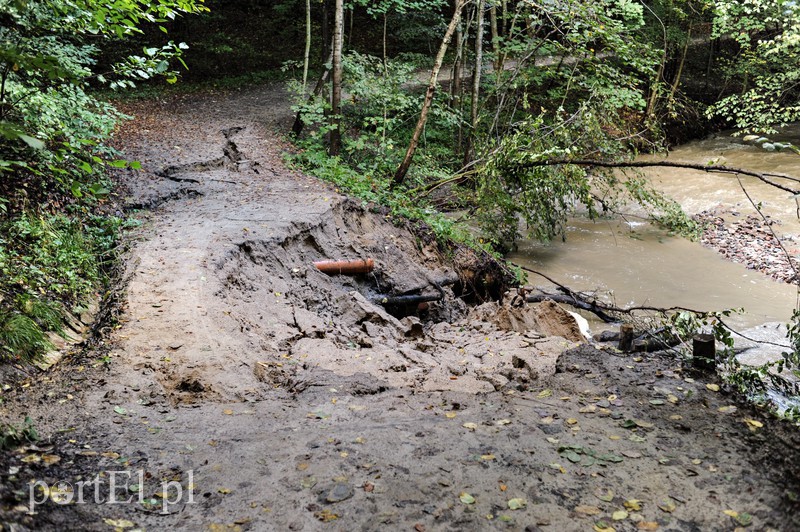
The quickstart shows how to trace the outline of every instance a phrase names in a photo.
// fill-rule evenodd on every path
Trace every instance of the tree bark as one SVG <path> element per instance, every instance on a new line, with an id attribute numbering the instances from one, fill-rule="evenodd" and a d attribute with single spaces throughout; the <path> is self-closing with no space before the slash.
<path id="1" fill-rule="evenodd" d="M 321 93 L 330 76 L 331 69 L 327 65 L 332 62 L 332 52 L 331 52 L 324 64 L 324 69 L 312 92 L 309 96 L 308 101 L 310 102 Z M 298 111 L 296 115 L 292 130 L 295 135 L 299 135 L 302 131 L 304 126 L 302 119 L 302 111 Z"/>
<path id="2" fill-rule="evenodd" d="M 485 0 L 478 0 L 476 19 L 475 52 L 475 62 L 473 74 L 473 80 L 471 96 L 471 115 L 469 135 L 467 137 L 463 163 L 464 167 L 472 161 L 474 154 L 474 140 L 478 122 L 478 109 L 482 71 L 483 53 L 483 31 L 485 4 Z"/>
<path id="3" fill-rule="evenodd" d="M 329 143 L 329 155 L 334 156 L 339 154 L 341 150 L 341 110 L 342 58 L 344 17 L 343 0 L 335 0 L 334 35 L 332 66 L 331 122 L 332 128 L 330 132 Z"/>
<path id="4" fill-rule="evenodd" d="M 691 43 L 692 27 L 690 26 L 688 30 L 687 39 L 683 49 L 681 59 L 679 63 L 678 69 L 673 80 L 670 93 L 670 99 L 673 99 L 679 87 L 682 74 L 684 68 L 689 47 Z"/>
<path id="5" fill-rule="evenodd" d="M 311 16 L 311 0 L 306 0 L 306 37 L 304 53 L 303 74 L 302 83 L 303 91 L 303 95 L 305 98 L 307 87 L 311 42 L 312 35 Z"/>
<path id="6" fill-rule="evenodd" d="M 494 4 L 490 9 L 490 20 L 491 36 L 493 51 L 495 58 L 494 64 L 495 74 L 498 80 L 498 85 L 503 66 L 501 61 L 500 46 L 500 37 L 498 31 L 497 8 Z"/>
<path id="7" fill-rule="evenodd" d="M 439 72 L 448 46 L 459 20 L 461 11 L 466 1 L 467 0 L 457 0 L 453 16 L 450 22 L 436 57 L 420 116 L 403 160 L 395 173 L 393 180 L 394 185 L 402 184 L 410 167 L 413 157 L 426 122 L 436 89 Z"/>
<path id="8" fill-rule="evenodd" d="M 332 50 L 330 43 L 331 43 L 330 26 L 330 0 L 322 0 L 322 14 L 321 29 L 322 35 L 321 60 L 324 61 L 328 57 Z"/>

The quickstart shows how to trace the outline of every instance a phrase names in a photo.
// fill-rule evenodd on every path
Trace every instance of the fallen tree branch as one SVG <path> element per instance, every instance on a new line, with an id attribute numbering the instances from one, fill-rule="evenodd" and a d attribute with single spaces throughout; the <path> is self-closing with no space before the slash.
<path id="1" fill-rule="evenodd" d="M 577 308 L 591 312 L 604 322 L 609 323 L 619 322 L 618 319 L 606 313 L 603 308 L 599 305 L 597 301 L 585 301 L 569 295 L 557 294 L 553 294 L 545 292 L 535 294 L 526 295 L 526 302 L 531 303 L 540 302 L 546 300 L 551 300 L 557 303 L 562 303 L 570 305 Z"/>
<path id="2" fill-rule="evenodd" d="M 553 284 L 571 300 L 582 302 L 582 306 L 576 305 L 568 300 L 558 301 L 575 306 L 595 313 L 601 320 L 606 321 L 606 318 L 596 313 L 594 309 L 603 313 L 609 313 L 627 314 L 629 315 L 635 311 L 644 311 L 657 312 L 663 314 L 670 312 L 685 311 L 700 315 L 708 315 L 709 311 L 702 311 L 679 306 L 674 306 L 669 308 L 649 306 L 637 306 L 622 308 L 602 302 L 586 294 L 575 291 L 551 278 L 545 274 L 518 264 L 511 263 L 523 270 L 542 277 Z"/>
<path id="3" fill-rule="evenodd" d="M 768 179 L 767 175 L 800 183 L 800 178 L 782 174 L 768 174 L 722 165 L 708 165 L 667 161 L 644 161 L 620 162 L 578 159 L 574 160 L 560 159 L 550 160 L 534 161 L 512 165 L 519 168 L 566 165 L 591 166 L 609 168 L 639 168 L 662 167 L 686 169 L 709 172 L 738 174 L 753 177 L 771 186 L 795 195 L 800 194 L 800 190 L 789 187 Z"/>

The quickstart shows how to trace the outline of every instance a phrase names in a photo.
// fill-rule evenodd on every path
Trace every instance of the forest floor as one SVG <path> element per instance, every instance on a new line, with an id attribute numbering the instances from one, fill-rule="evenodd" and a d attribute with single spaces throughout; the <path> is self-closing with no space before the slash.
<path id="1" fill-rule="evenodd" d="M 800 442 L 796 428 L 742 403 L 714 378 L 693 374 L 669 355 L 620 353 L 609 345 L 587 344 L 556 308 L 541 306 L 465 305 L 444 281 L 463 275 L 470 258 L 465 252 L 443 253 L 438 245 L 347 198 L 324 183 L 284 166 L 280 134 L 291 124 L 286 95 L 279 87 L 264 87 L 129 104 L 125 110 L 136 116 L 118 138 L 129 158 L 141 160 L 144 170 L 124 175 L 127 208 L 138 210 L 142 224 L 131 237 L 119 325 L 96 348 L 74 353 L 46 372 L 19 375 L 3 389 L 0 419 L 16 422 L 29 415 L 42 439 L 0 455 L 0 527 L 5 530 L 123 529 L 240 530 L 669 530 L 798 529 Z M 374 302 L 383 294 L 425 293 L 436 287 L 443 300 L 400 320 Z M 327 277 L 310 264 L 324 258 L 375 258 L 375 272 L 361 277 Z"/>

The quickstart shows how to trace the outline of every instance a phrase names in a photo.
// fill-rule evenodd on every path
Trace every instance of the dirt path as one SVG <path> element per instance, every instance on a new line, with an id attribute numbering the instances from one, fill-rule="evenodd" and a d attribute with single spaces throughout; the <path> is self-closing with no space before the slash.
<path id="1" fill-rule="evenodd" d="M 786 530 L 798 527 L 798 440 L 795 428 L 765 418 L 664 357 L 626 355 L 550 336 L 562 314 L 553 309 L 485 306 L 470 311 L 449 287 L 468 256 L 445 257 L 438 247 L 338 194 L 328 186 L 284 167 L 276 131 L 287 126 L 285 97 L 279 89 L 264 87 L 237 93 L 180 99 L 130 108 L 138 117 L 123 139 L 130 157 L 142 160 L 146 171 L 128 175 L 128 205 L 149 208 L 128 259 L 130 281 L 121 324 L 101 350 L 69 358 L 47 373 L 21 380 L 3 392 L 2 418 L 14 421 L 27 413 L 44 438 L 40 443 L 0 455 L 0 524 L 9 529 L 362 530 L 593 530 L 730 530 L 746 524 L 757 530 Z M 375 257 L 376 272 L 360 278 L 326 277 L 310 265 L 313 259 Z M 438 293 L 445 298 L 420 313 L 395 309 L 395 317 L 373 302 L 383 294 Z M 116 500 L 133 499 L 128 504 L 108 504 L 112 478 L 117 486 Z M 83 493 L 84 504 L 76 504 L 78 483 L 95 480 Z M 456 292 L 470 289 L 463 277 L 455 285 Z M 578 339 L 569 327 L 562 334 Z"/>

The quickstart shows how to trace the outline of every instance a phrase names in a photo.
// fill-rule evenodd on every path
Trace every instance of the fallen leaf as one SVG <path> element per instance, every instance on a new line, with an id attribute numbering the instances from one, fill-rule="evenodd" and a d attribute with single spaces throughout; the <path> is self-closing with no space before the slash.
<path id="1" fill-rule="evenodd" d="M 544 398 L 551 397 L 553 392 L 549 389 L 545 389 L 540 392 L 537 395 L 538 398 Z"/>
<path id="2" fill-rule="evenodd" d="M 499 488 L 501 492 L 505 492 L 507 489 L 507 485 L 503 484 L 501 484 L 500 483 Z"/>
<path id="3" fill-rule="evenodd" d="M 510 510 L 516 510 L 521 509 L 526 507 L 527 503 L 525 499 L 519 498 L 513 498 L 508 501 L 508 506 Z"/>
<path id="4" fill-rule="evenodd" d="M 604 521 L 599 521 L 594 524 L 593 529 L 597 532 L 616 532 L 615 529 Z"/>
<path id="5" fill-rule="evenodd" d="M 485 454 L 480 457 L 483 460 L 488 461 L 495 460 L 495 455 L 491 454 Z"/>
<path id="6" fill-rule="evenodd" d="M 637 524 L 637 529 L 642 530 L 653 531 L 658 530 L 659 526 L 658 522 L 650 521 L 642 521 Z"/>
<path id="7" fill-rule="evenodd" d="M 109 519 L 107 518 L 103 521 L 110 526 L 123 529 L 126 528 L 131 528 L 135 526 L 133 522 L 123 519 Z"/>
<path id="8" fill-rule="evenodd" d="M 658 504 L 658 508 L 667 513 L 673 513 L 676 508 L 677 507 L 675 503 L 670 500 L 666 500 Z"/>
<path id="9" fill-rule="evenodd" d="M 681 420 L 683 419 L 681 415 L 675 414 L 669 416 L 669 419 L 674 421 Z"/>
<path id="10" fill-rule="evenodd" d="M 734 518 L 736 522 L 740 525 L 744 527 L 751 526 L 753 518 L 750 514 L 745 512 L 741 512 L 738 516 Z"/>
<path id="11" fill-rule="evenodd" d="M 612 513 L 612 520 L 618 521 L 622 520 L 627 519 L 629 515 L 627 511 L 623 510 L 619 510 Z"/>
<path id="12" fill-rule="evenodd" d="M 474 431 L 479 426 L 475 423 L 471 422 L 467 422 L 462 425 L 466 429 Z"/>
<path id="13" fill-rule="evenodd" d="M 41 457 L 43 462 L 47 465 L 52 465 L 59 462 L 61 460 L 61 456 L 49 454 L 45 454 Z"/>
<path id="14" fill-rule="evenodd" d="M 607 491 L 601 492 L 599 491 L 595 493 L 596 497 L 602 501 L 605 502 L 610 502 L 612 501 L 614 497 L 614 493 L 612 490 L 608 489 Z"/>
<path id="15" fill-rule="evenodd" d="M 456 418 L 457 414 L 456 412 L 448 412 L 444 415 L 449 419 Z"/>
<path id="16" fill-rule="evenodd" d="M 576 507 L 575 506 L 574 511 L 585 515 L 596 515 L 601 513 L 601 509 L 595 506 L 584 505 L 580 505 Z"/>
<path id="17" fill-rule="evenodd" d="M 706 388 L 711 391 L 716 392 L 718 392 L 720 389 L 719 385 L 712 383 L 708 383 L 710 384 L 706 384 Z"/>
<path id="18" fill-rule="evenodd" d="M 470 505 L 475 503 L 476 501 L 474 497 L 470 494 L 466 492 L 461 492 L 459 495 L 459 500 L 464 504 Z"/>
<path id="19" fill-rule="evenodd" d="M 629 499 L 631 500 L 626 500 L 623 504 L 626 509 L 630 511 L 640 511 L 642 507 L 641 501 L 636 499 Z"/>
<path id="20" fill-rule="evenodd" d="M 667 399 L 670 403 L 675 404 L 679 402 L 679 398 L 676 396 L 672 394 L 668 394 Z"/>
<path id="21" fill-rule="evenodd" d="M 496 422 L 496 426 L 497 425 L 501 426 L 510 424 L 512 422 L 508 419 L 501 419 Z"/>
<path id="22" fill-rule="evenodd" d="M 547 437 L 546 439 L 549 443 L 553 444 L 557 444 L 559 443 L 559 439 L 552 437 Z"/>
<path id="23" fill-rule="evenodd" d="M 567 473 L 566 472 L 566 469 L 561 465 L 557 463 L 552 463 L 548 465 L 551 468 L 559 471 L 563 474 Z"/>
<path id="24" fill-rule="evenodd" d="M 216 491 L 221 494 L 227 494 L 231 493 L 231 489 L 227 488 L 220 488 Z"/>
<path id="25" fill-rule="evenodd" d="M 235 412 L 231 409 L 224 409 L 223 412 L 224 415 L 233 415 L 234 413 Z"/>
<path id="26" fill-rule="evenodd" d="M 574 418 L 568 418 L 565 422 L 569 425 L 574 425 L 578 423 L 578 420 Z"/>
<path id="27" fill-rule="evenodd" d="M 319 520 L 323 522 L 329 522 L 337 519 L 340 517 L 339 514 L 334 513 L 327 509 L 322 510 L 313 514 Z"/>
<path id="28" fill-rule="evenodd" d="M 759 421 L 749 418 L 744 418 L 743 421 L 748 424 L 752 431 L 753 430 L 763 427 L 763 423 Z"/>
<path id="29" fill-rule="evenodd" d="M 120 415 L 125 415 L 127 414 L 127 410 L 125 408 L 118 406 L 117 406 L 113 408 L 114 412 Z"/>
<path id="30" fill-rule="evenodd" d="M 738 517 L 739 513 L 733 510 L 727 509 L 723 511 L 724 514 L 730 517 L 734 518 Z"/>
<path id="31" fill-rule="evenodd" d="M 656 406 L 664 405 L 665 403 L 665 401 L 661 399 L 654 399 L 649 401 L 650 404 Z"/>
<path id="32" fill-rule="evenodd" d="M 732 413 L 736 411 L 738 407 L 731 405 L 727 405 L 729 406 L 724 406 L 719 408 L 718 411 L 721 413 Z"/>

